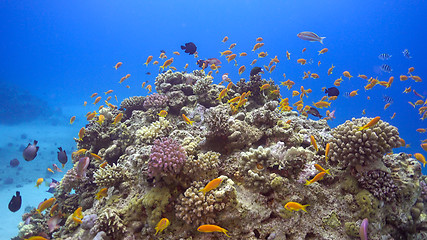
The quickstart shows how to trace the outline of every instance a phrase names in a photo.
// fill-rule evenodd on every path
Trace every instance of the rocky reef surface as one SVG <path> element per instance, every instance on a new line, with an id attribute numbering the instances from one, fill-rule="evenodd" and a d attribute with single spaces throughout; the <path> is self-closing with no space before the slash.
<path id="1" fill-rule="evenodd" d="M 280 111 L 279 96 L 269 92 L 277 88 L 273 82 L 254 75 L 247 81 L 243 79 L 233 85 L 222 100 L 216 99 L 225 86 L 212 84 L 212 79 L 201 71 L 189 73 L 173 72 L 169 70 L 156 78 L 156 93 L 145 97 L 139 96 L 124 99 L 120 109 L 104 108 L 100 110 L 106 120 L 100 125 L 97 116 L 87 124 L 85 136 L 77 144 L 79 149 L 88 149 L 72 155 L 75 168 L 68 171 L 54 194 L 57 206 L 39 214 L 34 210 L 24 215 L 23 219 L 32 218 L 28 224 L 20 223 L 19 239 L 37 235 L 53 239 L 229 239 L 224 233 L 206 233 L 196 231 L 200 224 L 214 224 L 226 229 L 232 239 L 359 239 L 359 231 L 363 219 L 368 219 L 368 239 L 427 239 L 427 219 L 425 203 L 427 196 L 426 178 L 421 173 L 421 164 L 407 153 L 392 153 L 401 143 L 397 128 L 381 120 L 372 127 L 361 131 L 357 130 L 369 122 L 369 118 L 351 119 L 331 130 L 326 120 L 313 121 L 295 111 Z M 308 185 L 303 184 L 319 173 L 314 164 L 319 164 L 330 172 L 321 180 Z M 221 185 L 205 194 L 200 190 L 214 178 L 222 178 Z M 289 211 L 283 207 L 287 202 L 297 202 L 307 206 L 306 211 Z M 85 176 L 79 177 L 79 160 L 83 157 L 91 158 Z M 227 101 L 245 94 L 248 100 L 236 110 Z M 171 225 L 156 235 L 155 225 L 163 218 L 168 218 Z M 48 223 L 58 213 L 62 214 L 53 229 Z M 125 114 L 120 123 L 112 124 L 118 113 Z M 104 197 L 98 199 L 94 196 L 103 188 L 107 189 Z M 81 206 L 83 218 L 77 219 L 76 210 Z M 166 118 L 157 115 L 162 109 L 168 112 Z M 182 118 L 182 113 L 195 123 L 189 124 Z M 311 135 L 316 140 L 318 149 L 310 142 Z M 270 84 L 269 89 L 261 90 L 261 85 Z"/>

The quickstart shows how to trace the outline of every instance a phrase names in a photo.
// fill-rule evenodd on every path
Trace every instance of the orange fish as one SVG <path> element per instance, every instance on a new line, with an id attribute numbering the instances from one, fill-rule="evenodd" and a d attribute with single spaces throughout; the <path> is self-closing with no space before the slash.
<path id="1" fill-rule="evenodd" d="M 186 65 L 185 64 L 184 69 L 187 69 L 189 65 L 188 64 L 187 62 Z"/>
<path id="2" fill-rule="evenodd" d="M 229 48 L 230 50 L 236 46 L 236 43 L 234 43 L 230 45 Z"/>
<path id="3" fill-rule="evenodd" d="M 221 52 L 220 51 L 221 56 L 225 55 L 229 55 L 233 53 L 231 52 L 233 51 L 228 50 Z"/>
<path id="4" fill-rule="evenodd" d="M 391 104 L 392 103 L 387 103 L 386 105 L 385 103 L 384 110 L 386 110 Z"/>
<path id="5" fill-rule="evenodd" d="M 267 56 L 268 56 L 267 52 L 260 52 L 258 55 L 259 58 L 263 58 Z"/>
<path id="6" fill-rule="evenodd" d="M 252 51 L 256 51 L 258 49 L 263 46 L 263 43 L 256 43 L 253 48 Z"/>
<path id="7" fill-rule="evenodd" d="M 318 55 L 326 53 L 328 50 L 328 48 L 324 48 L 319 51 L 318 52 L 319 54 Z"/>
<path id="8" fill-rule="evenodd" d="M 315 79 L 319 78 L 319 75 L 315 73 L 312 73 L 311 76 L 314 80 Z"/>
<path id="9" fill-rule="evenodd" d="M 343 74 L 344 76 L 350 79 L 352 77 L 354 76 L 350 76 L 352 75 L 347 71 L 344 71 Z"/>
<path id="10" fill-rule="evenodd" d="M 79 140 L 82 141 L 83 136 L 84 138 L 85 132 L 85 128 L 83 127 L 79 130 L 78 137 L 79 135 Z"/>
<path id="11" fill-rule="evenodd" d="M 332 65 L 328 70 L 327 75 L 328 73 L 328 76 L 332 74 L 333 70 L 335 67 L 333 64 Z"/>
<path id="12" fill-rule="evenodd" d="M 84 101 L 84 106 L 88 105 L 87 104 L 87 101 Z"/>
<path id="13" fill-rule="evenodd" d="M 302 65 L 305 65 L 306 64 L 306 60 L 304 59 L 299 59 L 296 61 Z"/>
<path id="14" fill-rule="evenodd" d="M 302 51 L 303 54 L 306 50 L 306 48 L 303 48 Z"/>
<path id="15" fill-rule="evenodd" d="M 241 75 L 245 70 L 246 68 L 243 64 L 238 70 L 239 75 Z"/>
<path id="16" fill-rule="evenodd" d="M 76 116 L 72 116 L 70 119 L 70 124 L 73 124 L 76 118 Z"/>
<path id="17" fill-rule="evenodd" d="M 153 65 L 157 65 L 159 62 L 158 61 L 154 61 L 153 64 Z"/>
<path id="18" fill-rule="evenodd" d="M 121 62 L 120 62 L 116 63 L 117 64 L 113 67 L 117 70 L 123 63 Z"/>
<path id="19" fill-rule="evenodd" d="M 269 69 L 269 73 L 273 73 L 272 72 L 276 67 L 276 65 L 274 65 Z"/>
<path id="20" fill-rule="evenodd" d="M 120 122 L 123 116 L 123 113 L 119 113 L 115 118 L 112 124 L 114 125 Z"/>
<path id="21" fill-rule="evenodd" d="M 328 156 L 330 148 L 330 144 L 328 143 L 327 142 L 325 149 L 325 157 L 326 163 L 328 160 Z"/>
<path id="22" fill-rule="evenodd" d="M 314 166 L 317 170 L 321 172 L 325 172 L 326 174 L 331 175 L 330 173 L 330 169 L 325 170 L 325 169 L 318 164 L 314 164 Z"/>
<path id="23" fill-rule="evenodd" d="M 225 36 L 222 41 L 223 42 L 225 43 L 228 39 L 228 36 Z"/>
<path id="24" fill-rule="evenodd" d="M 420 153 L 415 153 L 414 156 L 417 160 L 423 164 L 423 167 L 425 167 L 426 163 L 427 163 L 425 158 L 424 155 L 423 155 Z"/>
<path id="25" fill-rule="evenodd" d="M 108 163 L 109 162 L 105 161 L 103 163 L 99 165 L 100 168 L 104 168 Z"/>
<path id="26" fill-rule="evenodd" d="M 290 60 L 290 56 L 292 54 L 287 51 L 286 52 L 286 56 L 288 60 Z"/>
<path id="27" fill-rule="evenodd" d="M 113 92 L 113 90 L 107 90 L 109 91 L 105 92 L 105 96 L 107 94 L 109 94 Z"/>
<path id="28" fill-rule="evenodd" d="M 412 73 L 414 71 L 414 67 L 410 67 L 408 70 L 408 74 Z"/>
<path id="29" fill-rule="evenodd" d="M 263 40 L 263 38 L 261 37 L 259 37 L 255 40 L 258 42 L 262 42 Z"/>
<path id="30" fill-rule="evenodd" d="M 245 52 L 243 52 L 239 54 L 240 57 L 245 56 L 247 56 L 247 53 Z"/>
<path id="31" fill-rule="evenodd" d="M 388 81 L 386 85 L 386 88 L 389 88 L 393 82 L 394 81 L 394 77 L 392 76 L 391 76 Z"/>
<path id="32" fill-rule="evenodd" d="M 310 136 L 311 143 L 315 149 L 317 153 L 318 149 L 317 143 L 313 135 Z"/>
<path id="33" fill-rule="evenodd" d="M 289 202 L 285 204 L 284 208 L 290 211 L 297 211 L 302 210 L 306 212 L 307 212 L 305 208 L 311 205 L 302 205 L 296 202 Z"/>
<path id="34" fill-rule="evenodd" d="M 38 208 L 35 210 L 41 215 L 42 212 L 53 205 L 53 204 L 56 200 L 55 198 L 52 198 L 48 199 L 39 204 Z"/>
<path id="35" fill-rule="evenodd" d="M 96 98 L 93 104 L 96 105 L 101 99 L 100 95 L 99 97 Z"/>
<path id="36" fill-rule="evenodd" d="M 237 57 L 237 54 L 230 54 L 232 55 L 228 55 L 227 58 L 228 62 L 232 61 L 233 60 Z"/>
<path id="37" fill-rule="evenodd" d="M 425 133 L 427 130 L 427 129 L 423 128 L 419 128 L 415 130 L 420 133 Z"/>
<path id="38" fill-rule="evenodd" d="M 163 69 L 168 67 L 173 63 L 174 59 L 175 58 L 171 58 L 167 60 L 166 60 L 162 66 L 159 67 L 163 70 L 165 70 Z"/>
<path id="39" fill-rule="evenodd" d="M 359 89 L 356 90 L 352 91 L 351 91 L 349 95 L 351 97 L 353 97 L 359 94 L 357 93 Z"/>
<path id="40" fill-rule="evenodd" d="M 327 172 L 321 172 L 317 174 L 314 178 L 310 180 L 306 180 L 306 183 L 303 185 L 309 185 L 313 183 L 323 179 L 323 178 L 326 173 Z"/>
<path id="41" fill-rule="evenodd" d="M 389 118 L 394 119 L 396 115 L 396 112 L 394 112 L 392 116 Z"/>
<path id="42" fill-rule="evenodd" d="M 99 200 L 103 197 L 107 197 L 108 195 L 107 190 L 108 192 L 108 188 L 103 188 L 99 190 L 97 194 L 96 192 L 96 197 L 94 197 L 98 200 Z"/>
<path id="43" fill-rule="evenodd" d="M 224 233 L 227 237 L 231 237 L 226 233 L 229 231 L 216 225 L 202 225 L 197 228 L 197 231 L 202 232 L 208 232 L 206 233 L 215 232 L 220 232 Z"/>
<path id="44" fill-rule="evenodd" d="M 182 114 L 182 117 L 184 121 L 188 124 L 192 125 L 194 122 L 195 121 L 191 121 L 185 114 Z"/>
<path id="45" fill-rule="evenodd" d="M 172 53 L 175 55 L 180 55 L 180 53 L 176 51 Z"/>
<path id="46" fill-rule="evenodd" d="M 363 126 L 358 129 L 359 131 L 364 130 L 373 126 L 379 122 L 380 118 L 378 115 L 377 117 L 373 118 L 370 122 Z"/>
<path id="47" fill-rule="evenodd" d="M 408 76 L 404 75 L 400 75 L 400 81 L 404 81 L 408 80 Z"/>
<path id="48" fill-rule="evenodd" d="M 366 80 L 367 80 L 368 77 L 366 75 L 360 74 L 359 73 L 358 77 L 363 79 Z"/>
<path id="49" fill-rule="evenodd" d="M 151 61 L 152 61 L 153 57 L 154 56 L 149 55 L 151 56 L 148 56 L 146 62 L 144 63 L 147 67 L 148 65 Z"/>
<path id="50" fill-rule="evenodd" d="M 203 192 L 203 194 L 205 194 L 210 191 L 216 188 L 221 184 L 223 180 L 221 178 L 217 178 L 215 179 L 210 181 L 203 189 L 199 190 L 199 192 Z"/>
<path id="51" fill-rule="evenodd" d="M 411 75 L 410 78 L 411 78 L 416 82 L 422 82 L 422 79 L 418 76 Z"/>
<path id="52" fill-rule="evenodd" d="M 98 93 L 94 93 L 91 95 L 91 99 L 92 98 L 98 95 Z"/>

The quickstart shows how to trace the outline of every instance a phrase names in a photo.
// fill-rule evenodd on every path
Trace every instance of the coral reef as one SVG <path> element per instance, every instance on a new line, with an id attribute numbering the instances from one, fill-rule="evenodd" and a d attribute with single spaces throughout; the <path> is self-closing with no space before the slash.
<path id="1" fill-rule="evenodd" d="M 64 214 L 57 229 L 48 234 L 47 222 L 50 218 L 50 207 L 40 215 L 33 209 L 23 215 L 23 221 L 32 220 L 27 224 L 19 223 L 20 239 L 42 234 L 49 239 L 189 239 L 226 239 L 225 234 L 197 232 L 197 227 L 202 224 L 214 224 L 226 229 L 232 239 L 357 239 L 363 219 L 369 219 L 368 239 L 425 239 L 427 228 L 426 202 L 427 198 L 427 178 L 421 174 L 421 164 L 408 153 L 391 153 L 400 143 L 399 133 L 395 127 L 382 120 L 370 128 L 358 130 L 369 122 L 369 118 L 354 118 L 332 129 L 324 119 L 310 120 L 302 112 L 278 110 L 279 96 L 270 92 L 278 87 L 271 81 L 259 75 L 237 81 L 221 101 L 218 96 L 225 86 L 214 84 L 212 78 L 200 70 L 188 73 L 169 70 L 156 76 L 155 84 L 157 92 L 145 97 L 131 97 L 122 101 L 120 109 L 102 108 L 98 111 L 106 117 L 101 125 L 97 116 L 85 126 L 86 132 L 82 139 L 76 140 L 78 149 L 86 148 L 87 152 L 72 157 L 74 167 L 68 170 L 54 194 L 58 211 Z M 234 111 L 226 101 L 240 96 L 245 92 L 247 102 Z M 85 177 L 77 174 L 79 158 L 90 158 Z M 289 202 L 296 202 L 307 206 L 305 211 L 290 211 L 283 206 Z M 166 229 L 156 235 L 155 227 L 162 218 L 167 218 L 171 223 Z M 82 206 L 82 223 L 73 219 L 75 210 Z M 96 200 L 95 194 L 104 187 L 108 193 Z M 121 112 L 125 117 L 117 124 L 111 124 Z M 182 119 L 182 113 L 195 123 L 190 125 Z M 164 117 L 158 117 L 159 110 L 165 110 L 169 113 Z M 305 186 L 306 181 L 315 179 L 319 173 L 322 177 Z M 325 157 L 328 142 L 330 147 L 327 161 Z M 218 185 L 207 187 L 211 182 L 217 182 L 221 178 Z M 311 138 L 316 139 L 317 149 L 312 145 Z M 271 84 L 268 89 L 260 90 L 264 84 Z M 102 161 L 96 160 L 92 154 L 98 154 Z"/>

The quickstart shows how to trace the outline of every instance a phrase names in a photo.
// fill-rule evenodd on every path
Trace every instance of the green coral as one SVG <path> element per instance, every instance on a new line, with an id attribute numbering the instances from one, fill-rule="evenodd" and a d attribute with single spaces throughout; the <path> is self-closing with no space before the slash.
<path id="1" fill-rule="evenodd" d="M 329 216 L 322 218 L 324 225 L 328 226 L 334 229 L 340 226 L 341 224 L 341 223 L 338 218 L 336 213 L 334 212 L 332 212 Z"/>
<path id="2" fill-rule="evenodd" d="M 352 237 L 359 237 L 359 228 L 355 222 L 346 222 L 344 225 L 344 227 L 346 234 Z"/>
<path id="3" fill-rule="evenodd" d="M 376 212 L 379 210 L 379 200 L 373 196 L 370 192 L 366 190 L 361 190 L 356 196 L 356 201 L 358 205 L 360 208 L 359 217 L 363 219 L 364 218 L 370 218 Z"/>
<path id="4" fill-rule="evenodd" d="M 353 194 L 355 194 L 359 192 L 358 182 L 357 181 L 354 177 L 348 176 L 347 176 L 342 183 L 341 187 L 343 191 Z"/>
<path id="5" fill-rule="evenodd" d="M 161 219 L 162 214 L 164 211 L 166 206 L 169 202 L 169 200 L 171 196 L 169 189 L 165 187 L 161 188 L 152 188 L 143 198 L 142 204 L 143 204 L 147 212 L 148 217 L 148 221 L 151 226 L 155 226 L 157 222 Z"/>

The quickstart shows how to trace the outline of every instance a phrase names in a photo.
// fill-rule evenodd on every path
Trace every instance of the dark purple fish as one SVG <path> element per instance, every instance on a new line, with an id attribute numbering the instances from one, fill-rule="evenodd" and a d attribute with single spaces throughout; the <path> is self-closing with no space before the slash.
<path id="1" fill-rule="evenodd" d="M 11 212 L 15 212 L 19 210 L 21 207 L 21 203 L 22 201 L 21 196 L 19 191 L 16 191 L 16 196 L 14 195 L 9 203 L 8 207 Z"/>
<path id="2" fill-rule="evenodd" d="M 58 154 L 57 157 L 59 162 L 61 163 L 63 168 L 64 168 L 64 167 L 68 160 L 67 157 L 65 150 L 62 149 L 62 147 L 60 147 L 58 148 L 59 152 L 56 153 Z"/>
<path id="3" fill-rule="evenodd" d="M 189 53 L 189 55 L 190 55 L 194 54 L 197 50 L 197 49 L 196 45 L 192 42 L 187 42 L 189 43 L 185 43 L 185 47 L 184 45 L 181 45 L 181 49 L 186 51 L 185 52 L 185 53 Z"/>
<path id="4" fill-rule="evenodd" d="M 36 146 L 38 142 L 35 139 L 33 144 L 31 144 L 29 143 L 26 148 L 25 148 L 23 152 L 23 156 L 26 161 L 32 161 L 37 155 L 37 151 L 38 153 L 39 148 L 40 147 Z"/>
<path id="5" fill-rule="evenodd" d="M 320 37 L 316 34 L 312 32 L 302 32 L 298 34 L 297 35 L 300 39 L 312 42 L 319 42 L 323 44 L 323 39 L 327 38 L 325 37 Z"/>
<path id="6" fill-rule="evenodd" d="M 81 158 L 80 158 L 76 169 L 77 177 L 78 178 L 86 177 L 86 172 L 87 168 L 89 165 L 90 161 L 89 157 L 83 157 Z"/>

